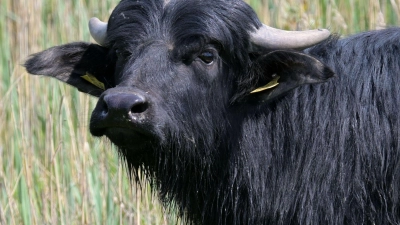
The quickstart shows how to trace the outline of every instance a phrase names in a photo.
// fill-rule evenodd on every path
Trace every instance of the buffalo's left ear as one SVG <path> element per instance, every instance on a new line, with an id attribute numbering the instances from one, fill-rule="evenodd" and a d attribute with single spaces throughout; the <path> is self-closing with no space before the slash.
<path id="1" fill-rule="evenodd" d="M 242 85 L 243 90 L 247 92 L 243 100 L 247 101 L 268 102 L 284 95 L 293 89 L 305 84 L 312 84 L 325 82 L 330 78 L 334 76 L 334 72 L 331 69 L 315 58 L 303 53 L 283 50 L 277 50 L 261 56 L 258 56 L 253 63 L 250 77 Z"/>
<path id="2" fill-rule="evenodd" d="M 80 42 L 75 42 L 50 48 L 44 51 L 31 55 L 24 65 L 30 74 L 43 75 L 52 77 L 76 87 L 79 91 L 90 94 L 99 97 L 103 91 L 114 86 L 114 78 L 115 62 L 112 57 L 109 56 L 109 49 L 95 44 Z"/>

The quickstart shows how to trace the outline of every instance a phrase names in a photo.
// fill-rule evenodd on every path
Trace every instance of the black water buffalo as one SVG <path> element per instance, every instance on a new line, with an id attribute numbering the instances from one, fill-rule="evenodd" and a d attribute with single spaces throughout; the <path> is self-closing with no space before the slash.
<path id="1" fill-rule="evenodd" d="M 396 28 L 368 32 L 341 39 L 324 30 L 297 32 L 281 31 L 261 24 L 253 10 L 241 0 L 203 0 L 122 0 L 114 10 L 107 24 L 93 18 L 89 23 L 93 38 L 101 45 L 80 42 L 57 46 L 31 56 L 24 65 L 29 73 L 50 76 L 77 87 L 80 91 L 100 97 L 91 117 L 90 130 L 94 136 L 107 136 L 119 149 L 134 174 L 139 171 L 145 174 L 166 205 L 175 204 L 186 222 L 192 224 L 400 224 L 400 29 Z"/>

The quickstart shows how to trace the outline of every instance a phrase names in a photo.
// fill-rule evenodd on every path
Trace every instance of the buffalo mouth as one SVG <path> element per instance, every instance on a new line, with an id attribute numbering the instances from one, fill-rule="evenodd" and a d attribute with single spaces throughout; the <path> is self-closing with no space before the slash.
<path id="1" fill-rule="evenodd" d="M 115 120 L 107 122 L 101 120 L 97 120 L 95 116 L 92 116 L 90 123 L 90 131 L 92 135 L 97 137 L 106 136 L 113 143 L 121 149 L 141 149 L 150 144 L 154 142 L 156 136 L 149 125 L 141 123 L 134 123 L 121 120 Z"/>
<path id="2" fill-rule="evenodd" d="M 113 143 L 121 149 L 141 149 L 148 145 L 151 139 L 154 139 L 149 136 L 149 135 L 142 132 L 138 132 L 130 129 L 117 127 L 115 128 L 110 128 L 105 130 L 105 136 L 109 138 Z"/>

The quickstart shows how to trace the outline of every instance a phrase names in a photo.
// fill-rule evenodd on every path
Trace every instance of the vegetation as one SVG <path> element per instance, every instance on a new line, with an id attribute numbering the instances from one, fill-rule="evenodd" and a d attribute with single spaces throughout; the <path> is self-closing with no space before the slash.
<path id="1" fill-rule="evenodd" d="M 52 79 L 29 76 L 21 65 L 30 54 L 43 50 L 52 46 L 74 41 L 93 41 L 90 37 L 87 25 L 88 19 L 93 16 L 106 20 L 119 0 L 69 0 L 65 1 L 47 0 L 1 0 L 0 5 L 0 224 L 180 224 L 173 210 L 166 212 L 160 205 L 155 194 L 150 192 L 149 188 L 144 181 L 141 187 L 131 187 L 127 173 L 114 148 L 108 140 L 91 137 L 88 131 L 88 123 L 91 111 L 96 103 L 96 99 L 80 93 L 68 86 Z M 344 35 L 398 24 L 400 13 L 400 0 L 264 0 L 248 0 L 266 24 L 289 30 L 328 27 L 334 32 Z"/>

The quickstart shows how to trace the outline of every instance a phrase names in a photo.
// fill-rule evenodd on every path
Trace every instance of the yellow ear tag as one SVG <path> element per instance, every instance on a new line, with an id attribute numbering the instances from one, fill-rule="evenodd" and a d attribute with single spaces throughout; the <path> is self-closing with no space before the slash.
<path id="1" fill-rule="evenodd" d="M 99 88 L 103 90 L 105 90 L 105 87 L 103 83 L 99 81 L 96 77 L 91 74 L 87 72 L 86 75 L 80 77 L 82 78 Z"/>
<path id="2" fill-rule="evenodd" d="M 281 76 L 277 76 L 267 84 L 264 86 L 258 88 L 250 92 L 251 94 L 263 91 L 269 89 L 273 88 L 279 85 L 278 81 L 280 77 Z"/>

